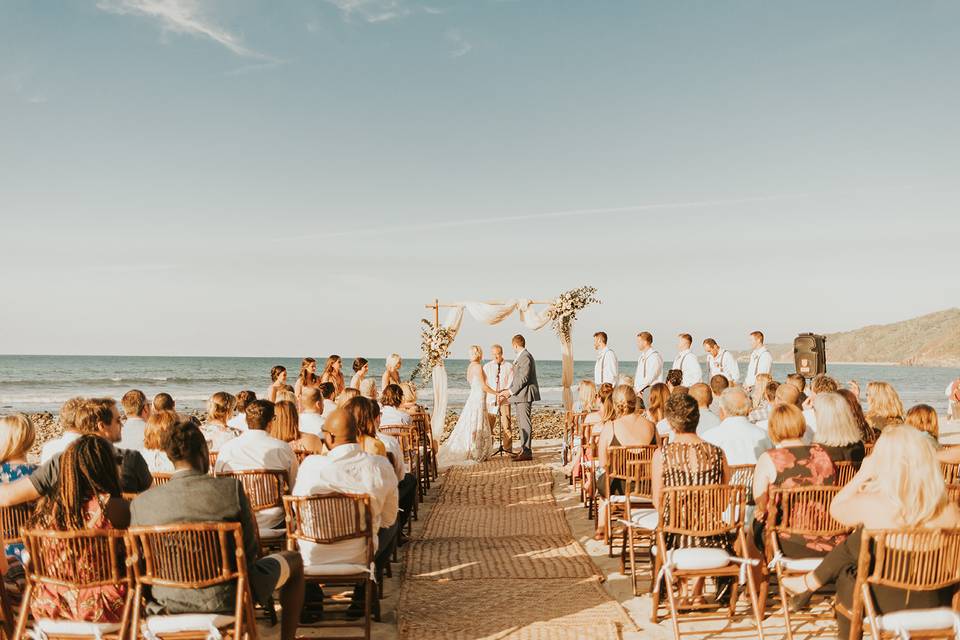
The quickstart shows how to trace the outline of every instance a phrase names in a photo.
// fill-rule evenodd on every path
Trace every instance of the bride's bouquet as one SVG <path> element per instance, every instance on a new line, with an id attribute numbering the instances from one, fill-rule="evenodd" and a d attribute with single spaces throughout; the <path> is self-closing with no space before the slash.
<path id="1" fill-rule="evenodd" d="M 421 357 L 410 377 L 411 382 L 421 377 L 425 383 L 430 381 L 434 367 L 443 364 L 444 360 L 450 356 L 450 347 L 454 338 L 453 332 L 447 328 L 435 325 L 427 319 L 420 320 L 424 326 L 421 330 Z"/>
<path id="2" fill-rule="evenodd" d="M 597 296 L 597 288 L 589 286 L 584 286 L 562 293 L 556 298 L 551 311 L 551 323 L 555 332 L 563 342 L 569 342 L 573 325 L 577 317 L 577 313 L 591 304 L 600 304 L 601 300 Z"/>

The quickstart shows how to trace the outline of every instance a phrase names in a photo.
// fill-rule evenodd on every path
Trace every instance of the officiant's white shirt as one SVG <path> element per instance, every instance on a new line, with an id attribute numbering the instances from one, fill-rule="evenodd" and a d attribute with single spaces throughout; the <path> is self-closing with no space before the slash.
<path id="1" fill-rule="evenodd" d="M 712 355 L 708 355 L 708 362 L 710 377 L 720 374 L 724 376 L 731 382 L 736 383 L 739 377 L 739 366 L 735 356 L 730 352 L 722 348 L 716 358 Z"/>
<path id="2" fill-rule="evenodd" d="M 615 353 L 608 347 L 604 347 L 598 354 L 595 366 L 595 383 L 597 387 L 604 383 L 609 383 L 616 386 L 618 379 L 618 362 Z"/>
<path id="3" fill-rule="evenodd" d="M 773 360 L 772 355 L 768 350 L 766 346 L 761 346 L 752 352 L 746 376 L 743 383 L 744 387 L 749 389 L 755 385 L 757 375 L 762 373 L 771 374 Z"/>
<path id="4" fill-rule="evenodd" d="M 638 359 L 637 368 L 635 376 L 635 389 L 639 394 L 654 384 L 663 382 L 663 359 L 659 352 L 651 347 L 641 353 Z"/>
<path id="5" fill-rule="evenodd" d="M 513 374 L 513 364 L 505 360 L 499 364 L 495 361 L 490 361 L 485 364 L 483 368 L 487 381 L 487 385 L 499 392 L 502 390 L 509 389 L 512 382 Z M 494 414 L 497 404 L 494 394 L 486 394 L 486 404 L 489 412 Z M 499 383 L 498 380 L 498 365 L 499 367 Z"/>
<path id="6" fill-rule="evenodd" d="M 673 363 L 672 369 L 680 369 L 683 373 L 681 385 L 689 388 L 691 385 L 702 382 L 702 372 L 697 357 L 689 348 L 678 353 Z"/>

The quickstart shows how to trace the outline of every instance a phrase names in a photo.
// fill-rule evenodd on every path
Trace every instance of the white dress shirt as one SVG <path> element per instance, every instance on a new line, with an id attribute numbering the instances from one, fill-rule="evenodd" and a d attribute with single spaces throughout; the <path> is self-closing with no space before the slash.
<path id="1" fill-rule="evenodd" d="M 499 392 L 510 388 L 513 376 L 513 364 L 506 361 L 499 363 L 491 360 L 484 365 L 483 370 L 486 377 L 487 385 Z M 485 397 L 488 413 L 495 414 L 498 405 L 495 394 L 486 394 Z"/>
<path id="2" fill-rule="evenodd" d="M 393 467 L 397 477 L 398 482 L 403 479 L 407 471 L 402 448 L 398 439 L 392 435 L 378 432 L 376 437 L 384 446 L 387 453 L 392 454 L 393 460 Z"/>
<path id="3" fill-rule="evenodd" d="M 721 424 L 720 418 L 706 407 L 700 407 L 700 417 L 696 431 L 696 434 L 703 439 L 705 433 Z"/>
<path id="4" fill-rule="evenodd" d="M 401 411 L 398 408 L 385 405 L 381 407 L 381 420 L 380 424 L 384 426 L 395 425 L 408 425 L 412 424 L 412 419 L 409 414 Z"/>
<path id="5" fill-rule="evenodd" d="M 365 494 L 370 496 L 373 528 L 373 544 L 378 545 L 377 533 L 380 528 L 392 526 L 396 521 L 398 509 L 398 491 L 395 472 L 385 457 L 364 453 L 358 444 L 336 446 L 326 455 L 309 457 L 305 460 L 291 495 L 306 496 L 335 492 L 340 493 Z M 298 544 L 305 567 L 326 564 L 366 564 L 366 547 L 363 540 L 356 539 L 321 545 L 303 541 Z"/>
<path id="6" fill-rule="evenodd" d="M 215 466 L 215 472 L 253 470 L 262 469 L 287 471 L 290 487 L 296 480 L 299 465 L 296 456 L 288 443 L 270 436 L 265 430 L 249 429 L 238 436 L 223 444 L 218 454 Z M 256 514 L 258 524 L 261 529 L 273 529 L 283 522 L 284 516 L 282 507 L 275 509 L 264 509 Z"/>
<path id="7" fill-rule="evenodd" d="M 121 432 L 121 440 L 115 446 L 125 449 L 138 450 L 143 450 L 145 428 L 146 424 L 145 421 L 138 417 L 129 417 L 123 424 Z"/>
<path id="8" fill-rule="evenodd" d="M 217 424 L 213 424 L 208 422 L 200 427 L 201 432 L 207 441 L 210 450 L 218 452 L 225 443 L 237 437 L 237 432 L 233 430 L 224 428 Z"/>
<path id="9" fill-rule="evenodd" d="M 757 375 L 762 373 L 771 374 L 773 359 L 766 346 L 761 346 L 752 352 L 743 386 L 748 389 L 755 385 Z"/>
<path id="10" fill-rule="evenodd" d="M 756 464 L 758 457 L 763 453 L 773 447 L 766 432 L 753 424 L 744 416 L 732 416 L 726 418 L 717 426 L 707 431 L 704 440 L 721 448 L 725 452 L 728 465 Z"/>
<path id="11" fill-rule="evenodd" d="M 326 418 L 325 414 L 304 411 L 299 414 L 299 430 L 303 433 L 309 433 L 322 438 L 322 433 Z"/>
<path id="12" fill-rule="evenodd" d="M 656 350 L 651 347 L 642 353 L 638 359 L 637 369 L 635 377 L 635 389 L 637 393 L 641 393 L 654 384 L 663 382 L 663 358 Z"/>
<path id="13" fill-rule="evenodd" d="M 672 369 L 680 369 L 683 373 L 681 385 L 689 388 L 691 386 L 702 381 L 702 373 L 697 356 L 689 348 L 678 353 L 673 363 Z"/>
<path id="14" fill-rule="evenodd" d="M 323 416 L 329 416 L 333 411 L 337 409 L 336 403 L 332 400 L 324 398 L 323 403 Z"/>
<path id="15" fill-rule="evenodd" d="M 152 474 L 160 473 L 171 474 L 176 471 L 174 465 L 163 450 L 141 450 L 140 452 L 146 462 L 149 469 Z"/>
<path id="16" fill-rule="evenodd" d="M 618 379 L 618 362 L 615 354 L 609 347 L 605 347 L 598 353 L 595 368 L 595 383 L 597 387 L 604 383 L 609 383 L 616 386 Z"/>
<path id="17" fill-rule="evenodd" d="M 82 434 L 71 431 L 65 431 L 60 437 L 47 442 L 42 446 L 40 458 L 40 463 L 42 464 L 48 461 L 56 455 L 63 452 L 68 446 L 81 437 Z"/>
<path id="18" fill-rule="evenodd" d="M 708 354 L 708 361 L 710 377 L 717 375 L 723 375 L 732 383 L 736 383 L 739 377 L 739 366 L 733 353 L 722 348 L 716 357 Z"/>
<path id="19" fill-rule="evenodd" d="M 237 414 L 227 421 L 227 425 L 232 428 L 238 431 L 247 431 L 248 427 L 245 414 L 242 412 Z"/>

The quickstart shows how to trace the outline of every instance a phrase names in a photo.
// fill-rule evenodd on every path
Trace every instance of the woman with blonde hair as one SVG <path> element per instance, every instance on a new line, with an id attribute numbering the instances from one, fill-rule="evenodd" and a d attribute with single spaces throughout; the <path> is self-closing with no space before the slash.
<path id="1" fill-rule="evenodd" d="M 838 389 L 837 394 L 844 398 L 853 417 L 861 436 L 862 441 L 866 444 L 870 444 L 874 443 L 879 435 L 877 431 L 870 426 L 865 417 L 862 407 L 856 394 L 852 391 L 848 389 Z"/>
<path id="2" fill-rule="evenodd" d="M 656 383 L 650 387 L 649 397 L 649 401 L 646 412 L 646 418 L 655 424 L 658 438 L 661 440 L 669 436 L 671 430 L 669 422 L 666 420 L 665 411 L 666 404 L 671 394 L 668 386 L 664 383 Z"/>
<path id="3" fill-rule="evenodd" d="M 30 476 L 38 466 L 27 461 L 27 455 L 36 440 L 35 430 L 32 422 L 26 414 L 19 413 L 0 417 L 0 483 L 6 484 Z M 22 564 L 23 543 L 5 545 L 5 555 L 12 570 L 14 560 Z M 22 567 L 15 572 L 8 569 L 7 574 L 18 592 L 22 592 Z M 20 574 L 15 578 L 14 573 Z"/>
<path id="4" fill-rule="evenodd" d="M 328 357 L 326 361 L 320 377 L 320 383 L 329 382 L 333 384 L 335 389 L 335 397 L 343 392 L 346 387 L 342 371 L 342 360 L 339 355 L 333 354 Z"/>
<path id="5" fill-rule="evenodd" d="M 939 420 L 938 415 L 935 409 L 929 405 L 925 404 L 919 404 L 912 407 L 907 413 L 905 417 L 905 423 L 932 436 L 935 442 L 939 442 Z"/>
<path id="6" fill-rule="evenodd" d="M 888 383 L 881 381 L 870 381 L 867 386 L 866 394 L 867 404 L 866 418 L 871 427 L 879 431 L 890 425 L 903 424 L 905 411 L 901 399 L 893 387 Z"/>
<path id="7" fill-rule="evenodd" d="M 937 459 L 935 444 L 927 435 L 908 425 L 886 427 L 878 439 L 872 455 L 864 460 L 859 472 L 835 497 L 830 507 L 830 514 L 844 526 L 858 527 L 846 540 L 828 553 L 815 571 L 797 577 L 783 579 L 783 584 L 791 593 L 804 594 L 815 591 L 828 584 L 835 584 L 837 601 L 849 611 L 855 586 L 863 530 L 955 528 L 960 525 L 960 509 L 948 497 Z M 873 593 L 878 614 L 908 609 L 925 609 L 951 605 L 952 589 L 933 591 L 903 591 L 890 588 L 874 588 Z M 842 615 L 837 615 L 839 638 L 850 637 L 850 621 Z"/>
<path id="8" fill-rule="evenodd" d="M 278 401 L 274 408 L 275 412 L 274 419 L 267 428 L 268 434 L 274 438 L 287 442 L 296 453 L 320 454 L 323 450 L 323 441 L 316 435 L 299 431 L 299 416 L 295 402 L 290 401 Z"/>
<path id="9" fill-rule="evenodd" d="M 337 408 L 342 408 L 351 400 L 360 396 L 360 390 L 353 388 L 345 388 L 340 394 L 336 396 L 336 402 Z"/>
<path id="10" fill-rule="evenodd" d="M 372 401 L 362 396 L 358 396 L 347 400 L 341 407 L 353 416 L 359 431 L 358 443 L 365 453 L 387 457 L 385 445 L 376 437 L 376 418 L 379 412 L 374 412 Z"/>
<path id="11" fill-rule="evenodd" d="M 766 395 L 767 386 L 774 380 L 769 373 L 759 373 L 756 377 L 756 381 L 751 391 L 750 397 L 752 410 L 754 411 L 767 406 L 768 402 Z"/>
<path id="12" fill-rule="evenodd" d="M 174 411 L 165 410 L 152 412 L 148 419 L 144 433 L 144 447 L 141 452 L 151 473 L 160 473 L 171 474 L 176 470 L 172 462 L 165 453 L 165 443 L 168 430 L 179 421 L 179 415 Z"/>
<path id="13" fill-rule="evenodd" d="M 470 360 L 465 376 L 470 385 L 470 391 L 452 432 L 438 450 L 437 459 L 438 467 L 442 469 L 452 466 L 478 463 L 484 461 L 490 454 L 494 443 L 486 405 L 486 394 L 496 395 L 497 391 L 489 386 L 482 364 L 483 350 L 477 345 L 472 345 L 469 350 Z"/>
<path id="14" fill-rule="evenodd" d="M 361 396 L 375 402 L 378 402 L 378 392 L 375 379 L 369 378 L 363 380 L 358 388 Z"/>
<path id="15" fill-rule="evenodd" d="M 833 462 L 849 461 L 858 466 L 864 458 L 865 450 L 860 429 L 844 397 L 836 392 L 817 393 L 813 400 L 813 408 L 816 418 L 816 429 L 812 440 L 821 445 L 827 452 Z"/>
<path id="16" fill-rule="evenodd" d="M 575 413 L 589 413 L 595 410 L 596 406 L 597 389 L 595 383 L 591 380 L 585 379 L 580 381 L 578 386 L 577 397 L 574 407 Z"/>
<path id="17" fill-rule="evenodd" d="M 381 383 L 381 388 L 384 389 L 391 384 L 401 385 L 400 371 L 402 364 L 402 358 L 397 354 L 393 352 L 386 360 L 386 369 L 382 376 Z"/>
<path id="18" fill-rule="evenodd" d="M 644 416 L 644 408 L 642 398 L 638 398 L 632 386 L 628 385 L 617 385 L 609 399 L 611 413 L 607 415 L 607 419 L 602 421 L 602 427 L 599 438 L 598 449 L 598 460 L 601 468 L 606 465 L 606 452 L 609 447 L 648 445 L 655 441 L 655 425 Z"/>
<path id="19" fill-rule="evenodd" d="M 207 422 L 199 428 L 207 441 L 210 452 L 218 451 L 224 443 L 234 438 L 238 435 L 228 424 L 234 413 L 237 401 L 233 395 L 223 391 L 212 394 L 208 402 Z"/>

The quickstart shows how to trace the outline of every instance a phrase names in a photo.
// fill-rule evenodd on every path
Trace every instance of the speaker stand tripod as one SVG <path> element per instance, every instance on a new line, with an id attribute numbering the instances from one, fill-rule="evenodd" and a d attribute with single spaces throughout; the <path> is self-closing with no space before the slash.
<path id="1" fill-rule="evenodd" d="M 491 456 L 503 456 L 504 454 L 508 454 L 512 455 L 512 453 L 504 449 L 503 444 L 503 434 L 502 413 L 500 410 L 500 404 L 498 403 L 495 408 L 496 410 L 496 421 L 498 429 L 499 447 Z"/>

